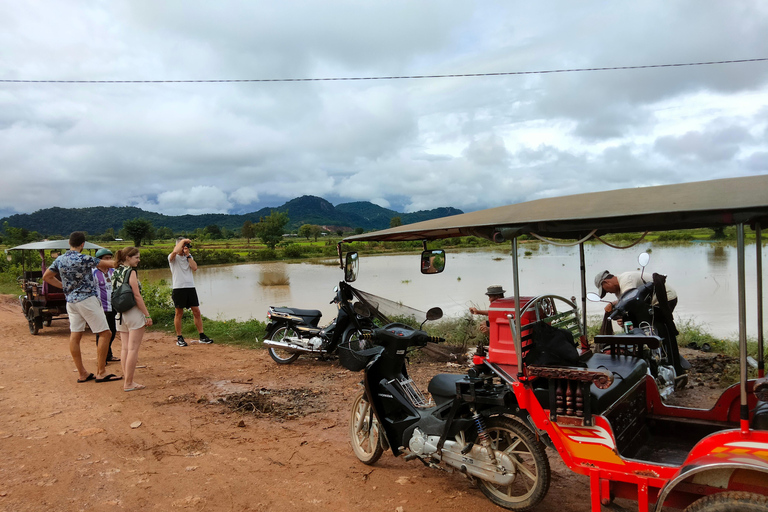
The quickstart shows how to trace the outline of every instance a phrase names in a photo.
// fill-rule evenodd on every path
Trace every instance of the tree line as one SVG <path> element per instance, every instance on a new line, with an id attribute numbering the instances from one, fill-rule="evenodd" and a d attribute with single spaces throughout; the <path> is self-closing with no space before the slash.
<path id="1" fill-rule="evenodd" d="M 257 238 L 271 249 L 282 241 L 290 220 L 288 213 L 272 210 L 268 216 L 260 217 L 257 223 L 246 220 L 238 231 L 212 224 L 189 232 L 175 233 L 169 227 L 155 227 L 150 220 L 140 217 L 124 221 L 122 229 L 116 232 L 114 228 L 110 228 L 100 234 L 88 237 L 94 241 L 113 241 L 118 239 L 131 240 L 134 246 L 151 245 L 154 240 L 165 240 L 183 236 L 199 241 L 244 238 L 249 245 L 252 239 Z M 41 240 L 46 238 L 36 231 L 13 227 L 6 220 L 0 232 L 0 244 L 14 246 Z M 318 237 L 329 232 L 319 225 L 303 224 L 297 231 L 298 236 L 317 241 Z M 363 228 L 356 228 L 355 233 L 363 233 Z M 340 236 L 344 234 L 342 230 L 337 230 L 336 234 Z"/>

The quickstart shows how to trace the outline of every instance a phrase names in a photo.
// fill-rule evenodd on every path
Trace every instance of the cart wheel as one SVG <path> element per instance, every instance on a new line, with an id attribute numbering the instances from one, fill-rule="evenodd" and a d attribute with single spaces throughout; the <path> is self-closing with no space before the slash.
<path id="1" fill-rule="evenodd" d="M 686 509 L 685 512 L 768 512 L 768 497 L 752 493 L 744 492 L 722 492 L 699 499 Z"/>
<path id="2" fill-rule="evenodd" d="M 44 324 L 46 327 L 50 327 L 52 324 L 52 317 L 50 316 L 46 316 L 44 319 Z"/>
<path id="3" fill-rule="evenodd" d="M 27 311 L 26 315 L 29 325 L 29 330 L 32 335 L 37 335 L 43 324 L 42 317 L 36 317 L 32 308 Z"/>

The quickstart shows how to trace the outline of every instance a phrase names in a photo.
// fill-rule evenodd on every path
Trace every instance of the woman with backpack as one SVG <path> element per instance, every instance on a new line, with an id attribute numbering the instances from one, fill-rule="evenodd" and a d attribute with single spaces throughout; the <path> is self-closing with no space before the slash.
<path id="1" fill-rule="evenodd" d="M 127 247 L 118 251 L 116 255 L 117 267 L 112 277 L 113 293 L 117 293 L 123 284 L 127 282 L 132 291 L 135 305 L 126 311 L 118 313 L 117 329 L 120 334 L 122 347 L 121 352 L 121 361 L 124 377 L 124 392 L 145 389 L 144 385 L 139 384 L 134 381 L 134 375 L 138 359 L 139 349 L 146 327 L 152 325 L 152 320 L 141 295 L 141 286 L 135 270 L 140 260 L 140 250 L 134 247 Z"/>

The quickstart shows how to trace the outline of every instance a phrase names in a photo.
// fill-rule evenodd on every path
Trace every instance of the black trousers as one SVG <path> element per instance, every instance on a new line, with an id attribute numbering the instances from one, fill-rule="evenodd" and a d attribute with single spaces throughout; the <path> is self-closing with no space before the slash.
<path id="1" fill-rule="evenodd" d="M 116 336 L 116 312 L 112 311 L 105 311 L 106 318 L 111 334 L 108 351 L 107 358 L 107 362 L 113 358 L 112 347 L 112 343 Z M 96 342 L 98 346 L 99 336 L 97 332 L 96 337 Z"/>

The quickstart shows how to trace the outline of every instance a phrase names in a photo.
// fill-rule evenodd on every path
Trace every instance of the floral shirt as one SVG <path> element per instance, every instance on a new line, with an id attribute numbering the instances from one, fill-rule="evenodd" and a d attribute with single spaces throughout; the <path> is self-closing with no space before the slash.
<path id="1" fill-rule="evenodd" d="M 58 273 L 63 286 L 63 290 L 66 296 L 66 302 L 75 303 L 97 295 L 96 287 L 91 269 L 97 267 L 101 260 L 98 258 L 72 250 L 69 250 L 55 259 L 49 268 L 53 271 Z"/>

